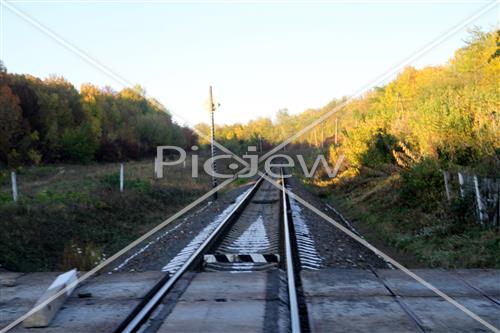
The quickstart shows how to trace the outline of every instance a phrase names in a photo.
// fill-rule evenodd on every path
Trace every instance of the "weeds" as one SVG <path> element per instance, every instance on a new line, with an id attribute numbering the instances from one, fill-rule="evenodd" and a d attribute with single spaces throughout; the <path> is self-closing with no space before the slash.
<path id="1" fill-rule="evenodd" d="M 84 270 L 88 271 L 102 262 L 106 260 L 106 256 L 101 247 L 97 246 L 93 243 L 91 243 L 84 245 L 77 245 L 74 241 L 70 241 L 64 248 L 63 252 L 61 269 L 64 270 L 70 269 L 77 266 L 80 270 Z"/>
<path id="2" fill-rule="evenodd" d="M 500 239 L 498 229 L 482 227 L 476 223 L 474 214 L 470 207 L 469 199 L 456 198 L 449 204 L 444 195 L 443 177 L 436 162 L 428 160 L 423 160 L 409 169 L 388 175 L 373 177 L 372 173 L 363 169 L 350 177 L 343 177 L 326 187 L 316 187 L 316 192 L 338 206 L 354 219 L 367 226 L 384 240 L 388 244 L 409 254 L 431 267 L 456 268 L 487 267 L 500 268 Z"/>
<path id="3" fill-rule="evenodd" d="M 203 193 L 209 188 L 210 180 L 202 177 L 196 181 L 191 178 L 190 167 L 168 168 L 167 179 L 155 180 L 152 161 L 126 163 L 125 169 L 125 190 L 121 194 L 119 190 L 118 164 L 70 165 L 48 168 L 43 166 L 44 172 L 31 168 L 18 178 L 21 185 L 19 202 L 13 203 L 9 187 L 4 187 L 0 194 L 0 265 L 10 270 L 19 271 L 39 271 L 69 269 L 75 267 L 81 270 L 90 269 L 109 255 L 114 253 Z"/>
<path id="4" fill-rule="evenodd" d="M 444 181 L 439 166 L 435 160 L 426 159 L 409 170 L 406 170 L 401 173 L 402 178 L 400 192 L 400 200 L 402 204 L 411 207 L 419 207 L 424 211 L 429 212 L 435 210 L 438 204 L 443 198 Z"/>

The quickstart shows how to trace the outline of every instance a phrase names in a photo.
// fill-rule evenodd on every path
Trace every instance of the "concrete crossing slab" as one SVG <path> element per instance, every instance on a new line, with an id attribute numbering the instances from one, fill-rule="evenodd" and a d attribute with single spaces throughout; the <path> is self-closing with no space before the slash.
<path id="1" fill-rule="evenodd" d="M 278 295 L 279 286 L 278 269 L 266 272 L 251 272 L 241 273 L 219 272 L 201 272 L 196 275 L 175 305 L 171 313 L 167 316 L 158 332 L 215 332 L 227 333 L 242 332 L 252 332 L 252 333 L 269 331 L 270 326 L 276 327 L 277 318 L 270 319 L 269 314 L 278 309 L 280 301 Z"/>
<path id="2" fill-rule="evenodd" d="M 206 301 L 184 302 L 179 302 L 161 327 L 158 333 L 169 333 L 173 332 L 180 333 L 228 333 L 243 332 L 253 333 L 264 332 L 266 302 L 262 300 L 233 300 L 228 302 Z"/>
<path id="3" fill-rule="evenodd" d="M 427 331 L 431 332 L 442 333 L 456 332 L 457 333 L 484 332 L 492 332 L 481 324 L 470 317 L 450 303 L 439 297 L 405 297 L 403 301 L 410 307 Z M 456 297 L 454 299 L 489 323 L 500 328 L 500 308 L 489 302 L 486 298 Z"/>
<path id="4" fill-rule="evenodd" d="M 140 300 L 130 300 L 126 301 L 117 299 L 103 300 L 88 300 L 70 299 L 58 313 L 48 327 L 40 328 L 26 328 L 18 326 L 10 332 L 17 333 L 31 333 L 35 332 L 44 333 L 106 333 L 113 332 L 115 329 L 132 309 L 132 308 L 138 304 Z"/>
<path id="5" fill-rule="evenodd" d="M 21 275 L 22 277 L 23 273 L 13 272 L 1 271 L 0 269 L 0 288 L 3 287 L 12 287 L 17 283 L 15 282 Z"/>
<path id="6" fill-rule="evenodd" d="M 104 274 L 87 281 L 75 290 L 64 305 L 56 315 L 48 327 L 43 328 L 29 329 L 18 326 L 10 332 L 16 332 L 31 333 L 35 331 L 39 333 L 85 333 L 112 332 L 149 290 L 165 274 L 160 272 L 143 272 L 141 273 L 126 273 Z M 36 301 L 59 273 L 55 272 L 48 273 L 29 273 L 18 276 L 11 287 L 2 286 L 0 290 L 0 328 L 4 327 L 31 309 Z M 82 298 L 78 294 L 87 296 Z"/>
<path id="7" fill-rule="evenodd" d="M 452 271 L 452 272 L 471 286 L 477 289 L 482 293 L 496 300 L 500 305 L 500 270 L 476 269 L 460 269 Z"/>
<path id="8" fill-rule="evenodd" d="M 9 272 L 2 272 L 0 275 L 0 281 L 8 281 L 8 284 L 4 284 L 0 285 L 0 329 L 31 309 L 38 299 L 45 291 L 59 273 L 55 272 L 41 272 L 25 274 L 13 274 Z"/>
<path id="9" fill-rule="evenodd" d="M 325 269 L 317 271 L 305 271 L 301 273 L 311 332 L 420 332 L 419 323 L 427 332 L 490 332 L 487 328 L 404 273 L 396 270 L 377 270 L 378 278 L 371 271 L 350 269 Z M 414 272 L 496 327 L 500 327 L 500 306 L 471 286 L 475 283 L 492 295 L 497 294 L 496 283 L 498 270 L 483 271 L 475 277 L 474 272 L 462 271 L 464 280 L 454 271 L 419 269 Z M 383 292 L 384 283 L 394 292 L 401 296 L 397 298 Z M 470 285 L 464 281 L 465 277 L 469 279 Z"/>
<path id="10" fill-rule="evenodd" d="M 0 279 L 3 279 L 3 276 L 8 276 L 11 282 L 8 286 L 4 285 L 0 286 L 1 290 L 0 297 L 0 303 L 8 303 L 14 300 L 31 302 L 34 303 L 43 294 L 46 289 L 60 273 L 56 272 L 35 272 L 37 273 L 20 274 L 14 279 L 11 277 L 14 275 L 7 273 L 0 273 Z"/>
<path id="11" fill-rule="evenodd" d="M 467 296 L 474 297 L 479 297 L 481 296 L 480 292 L 472 288 L 454 274 L 452 272 L 439 269 L 416 269 L 411 271 L 413 272 L 449 296 L 454 297 L 463 297 Z M 430 297 L 437 296 L 434 292 L 422 284 L 412 278 L 405 273 L 399 270 L 377 270 L 378 274 L 395 293 L 402 296 L 421 297 Z"/>
<path id="12" fill-rule="evenodd" d="M 320 270 L 302 271 L 301 276 L 305 297 L 315 297 L 332 296 L 337 298 L 342 297 L 386 296 L 390 296 L 390 293 L 371 271 L 360 269 L 324 269 Z"/>
<path id="13" fill-rule="evenodd" d="M 267 291 L 269 282 L 268 280 L 269 272 L 258 272 L 244 273 L 240 272 L 236 273 L 226 272 L 203 272 L 196 275 L 189 286 L 181 296 L 180 301 L 186 302 L 207 301 L 222 299 L 226 301 L 239 300 L 262 300 L 269 299 L 270 296 Z"/>
<path id="14" fill-rule="evenodd" d="M 327 297 L 316 297 L 307 300 L 308 313 L 311 332 L 320 333 L 347 333 L 358 332 L 385 333 L 389 332 L 408 333 L 419 332 L 416 326 L 412 321 L 392 298 L 387 296 L 372 296 L 370 297 L 347 299 L 338 299 Z"/>
<path id="15" fill-rule="evenodd" d="M 316 271 L 303 271 L 301 275 L 310 324 L 313 332 L 418 332 L 417 320 L 427 332 L 489 332 L 483 326 L 403 273 L 392 270 L 377 270 L 380 279 L 369 270 L 355 269 L 324 269 Z M 160 332 L 275 332 L 287 317 L 286 304 L 279 296 L 280 282 L 279 269 L 268 272 L 234 273 L 226 272 L 204 272 L 196 274 L 162 325 Z M 161 276 L 160 272 L 122 273 L 98 276 L 78 288 L 73 294 L 48 327 L 35 331 L 42 333 L 79 333 L 110 332 L 117 326 Z M 490 299 L 500 295 L 499 277 L 500 270 L 414 270 L 418 274 L 496 327 L 500 327 L 500 306 Z M 1 281 L 10 281 L 0 289 L 0 328 L 30 309 L 58 273 L 54 272 L 18 275 L 0 276 Z M 398 300 L 387 291 L 383 282 L 401 296 Z M 12 332 L 30 333 L 35 330 L 17 327 Z M 86 298 L 80 298 L 77 294 L 87 294 Z"/>

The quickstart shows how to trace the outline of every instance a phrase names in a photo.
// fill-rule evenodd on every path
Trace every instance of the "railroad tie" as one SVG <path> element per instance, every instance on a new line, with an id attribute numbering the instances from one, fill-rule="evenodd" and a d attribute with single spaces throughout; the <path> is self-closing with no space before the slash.
<path id="1" fill-rule="evenodd" d="M 213 263 L 278 263 L 281 257 L 277 254 L 204 254 L 204 263 L 208 264 Z"/>

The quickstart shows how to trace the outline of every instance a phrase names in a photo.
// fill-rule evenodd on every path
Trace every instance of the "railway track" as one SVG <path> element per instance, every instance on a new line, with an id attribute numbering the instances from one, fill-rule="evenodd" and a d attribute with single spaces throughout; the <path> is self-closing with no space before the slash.
<path id="1" fill-rule="evenodd" d="M 235 332 L 241 331 L 256 332 L 304 332 L 309 331 L 305 304 L 301 295 L 299 246 L 303 251 L 303 242 L 298 242 L 293 223 L 294 214 L 290 205 L 290 200 L 285 191 L 286 179 L 281 172 L 281 177 L 277 180 L 281 185 L 281 191 L 261 177 L 243 196 L 228 215 L 224 218 L 177 270 L 171 272 L 151 290 L 145 298 L 114 332 L 126 332 Z"/>

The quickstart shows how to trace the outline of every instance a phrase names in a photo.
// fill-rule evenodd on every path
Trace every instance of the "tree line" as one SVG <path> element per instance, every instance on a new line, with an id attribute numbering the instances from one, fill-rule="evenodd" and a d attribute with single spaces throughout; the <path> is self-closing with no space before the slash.
<path id="1" fill-rule="evenodd" d="M 298 114 L 291 114 L 285 109 L 278 111 L 274 118 L 260 118 L 247 123 L 218 126 L 216 139 L 236 151 L 242 151 L 249 144 L 258 145 L 262 143 L 265 149 L 281 142 L 336 107 L 342 105 L 336 113 L 307 133 L 293 141 L 292 144 L 318 148 L 329 148 L 331 160 L 335 160 L 339 154 L 344 154 L 350 166 L 355 169 L 363 166 L 374 167 L 391 164 L 397 167 L 408 168 L 424 159 L 431 159 L 447 166 L 454 165 L 483 168 L 491 171 L 497 170 L 500 165 L 500 96 L 499 92 L 500 62 L 500 31 L 483 32 L 477 30 L 471 31 L 464 47 L 457 50 L 452 58 L 446 64 L 418 69 L 409 66 L 393 80 L 384 86 L 375 88 L 360 97 L 345 103 L 346 98 L 336 99 L 319 109 L 310 109 Z M 200 123 L 197 127 L 201 132 L 208 133 L 208 126 Z M 335 144 L 336 131 L 338 136 Z"/>
<path id="2" fill-rule="evenodd" d="M 406 168 L 424 159 L 432 159 L 444 164 L 476 167 L 494 170 L 500 163 L 499 89 L 500 65 L 499 31 L 483 32 L 477 30 L 471 32 L 465 46 L 459 49 L 446 64 L 418 69 L 409 66 L 390 82 L 346 103 L 346 98 L 335 99 L 321 108 L 307 110 L 299 114 L 291 114 L 285 109 L 279 110 L 273 118 L 263 117 L 248 122 L 217 126 L 216 139 L 231 150 L 241 153 L 250 144 L 266 150 L 288 138 L 321 116 L 342 105 L 336 113 L 291 143 L 314 148 L 328 148 L 332 160 L 344 153 L 351 168 L 376 167 L 389 164 Z M 163 106 L 157 100 L 145 98 L 141 87 L 127 88 L 117 92 L 109 88 L 99 88 L 91 84 L 83 84 L 79 91 L 63 77 L 52 76 L 44 80 L 28 75 L 11 74 L 0 64 L 0 164 L 13 166 L 61 161 L 113 161 L 139 158 L 153 153 L 157 145 L 170 144 L 188 147 L 197 142 L 197 137 L 191 129 L 177 125 Z M 197 124 L 196 129 L 209 137 L 209 125 Z M 207 144 L 206 140 L 200 138 L 200 143 Z"/>
<path id="3" fill-rule="evenodd" d="M 146 97 L 143 89 L 139 86 L 123 89 L 117 92 L 108 87 L 100 88 L 91 84 L 83 84 L 79 91 L 69 82 L 62 77 L 52 76 L 43 80 L 33 76 L 8 73 L 4 65 L 0 61 L 0 165 L 12 167 L 30 164 L 51 163 L 61 161 L 83 162 L 98 161 L 117 161 L 140 158 L 154 153 L 157 145 L 170 144 L 187 147 L 196 143 L 196 136 L 190 128 L 183 127 L 175 123 L 166 108 L 157 101 Z"/>

